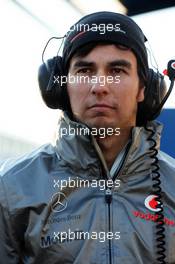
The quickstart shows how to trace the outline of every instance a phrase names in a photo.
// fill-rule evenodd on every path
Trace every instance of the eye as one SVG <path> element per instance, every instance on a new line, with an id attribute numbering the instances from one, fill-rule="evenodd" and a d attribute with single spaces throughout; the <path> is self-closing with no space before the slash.
<path id="1" fill-rule="evenodd" d="M 127 72 L 122 68 L 112 68 L 111 71 L 112 74 L 116 74 L 125 73 Z"/>
<path id="2" fill-rule="evenodd" d="M 82 68 L 76 71 L 78 72 L 76 73 L 81 74 L 89 74 L 93 71 L 89 68 Z"/>

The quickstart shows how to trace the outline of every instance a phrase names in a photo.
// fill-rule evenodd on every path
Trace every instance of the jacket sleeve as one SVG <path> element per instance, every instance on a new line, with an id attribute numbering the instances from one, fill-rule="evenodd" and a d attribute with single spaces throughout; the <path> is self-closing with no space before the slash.
<path id="1" fill-rule="evenodd" d="M 10 221 L 10 216 L 8 208 L 8 203 L 6 197 L 5 191 L 4 189 L 2 177 L 0 175 L 0 263 L 3 264 L 17 264 L 22 263 L 18 254 L 17 245 L 17 243 L 14 237 L 13 236 L 13 232 Z"/>

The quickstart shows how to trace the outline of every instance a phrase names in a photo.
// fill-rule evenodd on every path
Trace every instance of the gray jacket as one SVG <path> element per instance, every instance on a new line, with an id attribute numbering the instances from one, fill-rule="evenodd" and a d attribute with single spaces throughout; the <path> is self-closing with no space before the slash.
<path id="1" fill-rule="evenodd" d="M 155 204 L 153 181 L 152 165 L 153 160 L 151 147 L 153 143 L 148 139 L 149 133 L 142 127 L 133 127 L 131 140 L 119 165 L 116 170 L 112 180 L 101 152 L 93 136 L 65 133 L 70 127 L 75 129 L 86 126 L 70 121 L 66 116 L 60 120 L 59 133 L 64 131 L 64 135 L 59 137 L 55 146 L 48 144 L 13 162 L 4 164 L 0 169 L 1 178 L 0 193 L 0 264 L 14 264 L 18 263 L 33 264 L 70 264 L 114 264 L 118 263 L 135 264 L 157 263 L 156 232 L 156 220 L 157 214 Z M 175 264 L 175 160 L 159 150 L 158 159 L 159 169 L 163 194 L 166 257 L 166 263 Z M 157 150 L 159 146 L 161 125 L 154 122 L 150 123 L 155 132 L 154 137 Z M 103 185 L 104 181 L 108 183 L 108 188 Z"/>

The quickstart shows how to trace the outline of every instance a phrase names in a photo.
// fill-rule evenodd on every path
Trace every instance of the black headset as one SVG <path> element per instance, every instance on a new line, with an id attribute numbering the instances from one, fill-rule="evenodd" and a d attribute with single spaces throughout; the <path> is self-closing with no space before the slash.
<path id="1" fill-rule="evenodd" d="M 63 66 L 63 60 L 61 56 L 56 56 L 48 60 L 39 67 L 38 75 L 38 79 L 40 91 L 43 99 L 45 103 L 49 108 L 56 109 L 60 109 L 67 112 L 72 117 L 72 113 L 68 94 L 66 84 L 62 84 L 57 80 L 63 76 L 67 76 L 66 72 Z M 169 89 L 167 93 L 166 84 L 164 78 L 164 76 L 157 71 L 157 72 L 150 68 L 148 74 L 147 82 L 145 87 L 144 94 L 144 101 L 138 103 L 137 119 L 136 124 L 138 126 L 144 126 L 147 122 L 155 119 L 160 113 L 163 106 L 171 92 L 173 87 L 174 82 L 175 74 L 170 78 L 170 72 L 175 72 L 175 61 L 171 60 L 168 64 L 168 75 L 171 80 L 171 84 Z"/>

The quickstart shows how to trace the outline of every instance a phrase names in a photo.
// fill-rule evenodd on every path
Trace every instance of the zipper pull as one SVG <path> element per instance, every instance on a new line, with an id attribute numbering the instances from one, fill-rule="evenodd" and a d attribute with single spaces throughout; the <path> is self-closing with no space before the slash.
<path id="1" fill-rule="evenodd" d="M 106 189 L 105 194 L 105 199 L 108 204 L 110 204 L 112 200 L 112 193 L 111 189 Z"/>

